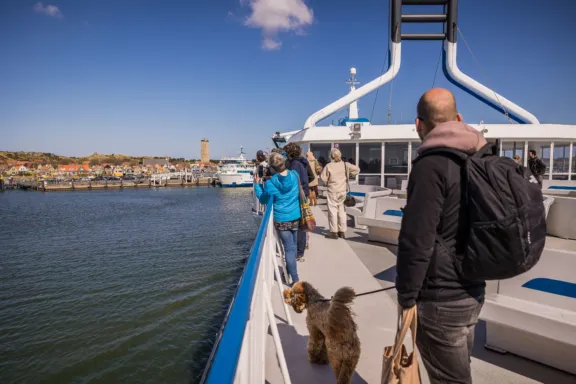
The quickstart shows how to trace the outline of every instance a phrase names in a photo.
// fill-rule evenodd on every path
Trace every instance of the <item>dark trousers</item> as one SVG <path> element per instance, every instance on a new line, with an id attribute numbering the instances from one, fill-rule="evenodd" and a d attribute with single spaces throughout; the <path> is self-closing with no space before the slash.
<path id="1" fill-rule="evenodd" d="M 474 338 L 474 331 L 480 311 L 484 302 L 484 297 L 478 299 L 470 298 L 449 302 L 422 302 L 418 304 L 418 321 L 417 344 L 420 354 L 429 376 L 431 384 L 472 384 L 470 362 Z"/>
<path id="2" fill-rule="evenodd" d="M 538 175 L 540 176 L 535 176 L 535 177 L 538 182 L 540 186 L 540 188 L 542 188 L 543 182 L 543 180 L 544 176 L 542 175 Z"/>

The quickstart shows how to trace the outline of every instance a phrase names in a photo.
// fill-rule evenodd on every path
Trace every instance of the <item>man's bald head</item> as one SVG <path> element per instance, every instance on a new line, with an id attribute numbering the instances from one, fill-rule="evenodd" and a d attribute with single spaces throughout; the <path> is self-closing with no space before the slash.
<path id="1" fill-rule="evenodd" d="M 438 124 L 450 121 L 461 121 L 462 118 L 457 111 L 456 101 L 454 95 L 448 90 L 440 88 L 433 88 L 423 94 L 418 103 L 417 108 L 418 117 L 416 122 L 417 128 L 421 138 L 422 138 Z"/>

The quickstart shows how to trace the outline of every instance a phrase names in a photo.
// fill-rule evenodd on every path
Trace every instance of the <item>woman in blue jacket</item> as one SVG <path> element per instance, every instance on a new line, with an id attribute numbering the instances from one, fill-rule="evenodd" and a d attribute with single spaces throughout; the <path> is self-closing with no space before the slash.
<path id="1" fill-rule="evenodd" d="M 263 187 L 259 183 L 259 179 L 256 175 L 254 187 L 255 193 L 259 200 L 263 204 L 267 204 L 272 196 L 273 200 L 273 215 L 274 225 L 284 246 L 286 263 L 287 269 L 293 283 L 299 282 L 296 258 L 300 216 L 301 217 L 299 197 L 299 176 L 297 171 L 287 171 L 285 158 L 280 154 L 276 153 L 272 153 L 269 158 L 268 162 L 271 169 L 274 174 L 271 179 L 266 182 Z"/>

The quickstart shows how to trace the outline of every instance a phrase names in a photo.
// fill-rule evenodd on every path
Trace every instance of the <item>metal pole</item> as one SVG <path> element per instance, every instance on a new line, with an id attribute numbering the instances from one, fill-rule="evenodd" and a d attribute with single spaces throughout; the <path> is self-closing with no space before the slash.
<path id="1" fill-rule="evenodd" d="M 289 325 L 293 325 L 289 311 L 288 305 L 285 302 L 283 297 L 283 293 L 281 276 L 279 270 L 279 266 L 277 262 L 275 252 L 271 252 L 271 256 L 273 264 L 275 277 L 276 277 L 279 293 L 284 307 L 284 311 L 286 316 L 286 319 Z M 274 246 L 274 243 L 273 245 L 272 240 L 271 238 L 271 250 Z"/>
<path id="2" fill-rule="evenodd" d="M 270 296 L 268 292 L 268 285 L 264 281 L 263 292 L 264 299 L 266 306 L 271 331 L 274 341 L 279 364 L 285 384 L 291 384 L 291 380 L 289 374 L 285 357 L 275 318 Z"/>

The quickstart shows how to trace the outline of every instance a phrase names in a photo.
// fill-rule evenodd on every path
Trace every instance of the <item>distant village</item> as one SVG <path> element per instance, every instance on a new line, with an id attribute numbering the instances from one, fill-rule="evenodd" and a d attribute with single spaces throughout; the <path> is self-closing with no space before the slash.
<path id="1" fill-rule="evenodd" d="M 131 158 L 127 161 L 121 161 L 115 158 L 103 156 L 104 160 L 107 158 L 113 160 L 108 162 L 95 159 L 79 162 L 72 162 L 63 164 L 61 160 L 32 159 L 28 160 L 5 160 L 0 163 L 0 176 L 9 177 L 28 177 L 36 179 L 91 178 L 111 177 L 120 178 L 141 177 L 172 172 L 215 172 L 217 168 L 217 162 L 209 158 L 209 141 L 204 138 L 201 142 L 201 161 L 169 158 Z"/>
<path id="2" fill-rule="evenodd" d="M 90 162 L 63 164 L 43 164 L 38 161 L 9 161 L 4 165 L 0 165 L 0 174 L 7 176 L 30 176 L 42 179 L 52 179 L 62 177 L 97 177 L 101 176 L 124 177 L 131 175 L 136 176 L 149 176 L 153 174 L 161 173 L 185 171 L 214 171 L 217 165 L 212 162 L 185 162 L 171 163 L 169 159 L 144 159 L 136 164 L 133 161 L 125 162 L 116 165 L 108 163 L 97 164 L 91 165 Z"/>

